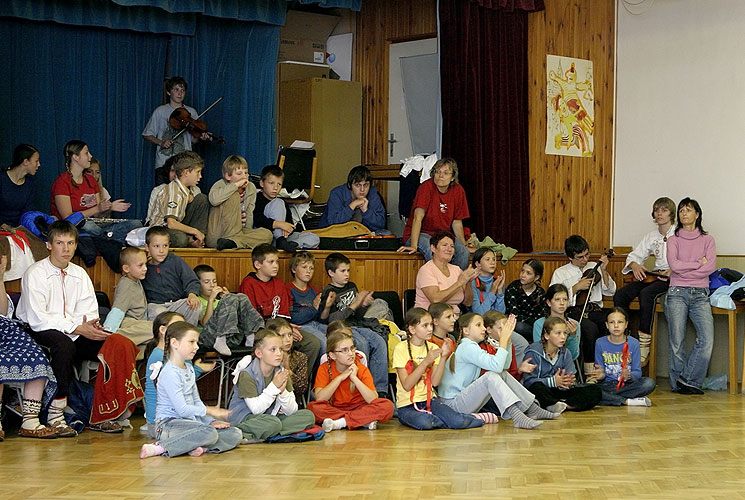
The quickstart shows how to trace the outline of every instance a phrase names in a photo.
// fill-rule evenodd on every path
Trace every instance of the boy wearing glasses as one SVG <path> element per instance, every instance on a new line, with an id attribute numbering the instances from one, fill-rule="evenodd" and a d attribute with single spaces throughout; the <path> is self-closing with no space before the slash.
<path id="1" fill-rule="evenodd" d="M 380 195 L 376 188 L 371 186 L 372 174 L 367 167 L 360 165 L 350 170 L 346 184 L 335 187 L 330 191 L 327 207 L 323 214 L 319 224 L 321 228 L 336 224 L 352 221 L 361 223 L 374 232 L 386 231 L 386 223 L 385 210 Z"/>
<path id="2" fill-rule="evenodd" d="M 587 382 L 593 383 L 596 381 L 594 375 L 595 367 L 593 362 L 596 339 L 607 334 L 605 327 L 606 313 L 602 309 L 603 296 L 614 296 L 616 289 L 616 284 L 607 270 L 608 257 L 604 255 L 600 256 L 598 271 L 601 275 L 601 280 L 592 288 L 584 317 L 580 318 L 584 304 L 576 304 L 576 296 L 580 291 L 589 289 L 592 283 L 592 278 L 583 278 L 583 273 L 594 268 L 597 263 L 589 262 L 590 249 L 586 240 L 581 235 L 571 235 L 565 241 L 565 253 L 570 262 L 556 269 L 552 276 L 550 285 L 558 283 L 563 284 L 570 292 L 567 314 L 570 318 L 580 321 L 581 329 L 581 344 L 582 354 L 585 361 L 583 367 Z"/>

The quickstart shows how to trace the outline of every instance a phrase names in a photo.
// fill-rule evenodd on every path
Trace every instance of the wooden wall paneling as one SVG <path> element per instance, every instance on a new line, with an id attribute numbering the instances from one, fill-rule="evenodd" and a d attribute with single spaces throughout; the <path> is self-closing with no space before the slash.
<path id="1" fill-rule="evenodd" d="M 366 0 L 357 15 L 356 36 L 354 52 L 354 79 L 363 84 L 363 121 L 362 152 L 363 163 L 387 164 L 388 108 L 388 47 L 390 42 L 418 38 L 424 35 L 435 35 L 437 30 L 437 7 L 436 0 Z"/>
<path id="2" fill-rule="evenodd" d="M 529 84 L 529 151 L 531 198 L 531 223 L 533 234 L 533 247 L 535 251 L 554 251 L 563 249 L 564 239 L 571 234 L 582 234 L 594 251 L 609 247 L 611 228 L 612 167 L 614 84 L 614 56 L 615 2 L 611 0 L 545 0 L 546 11 L 529 14 L 528 30 Z M 594 155 L 589 158 L 545 155 L 546 125 L 546 54 L 593 60 L 595 107 Z"/>

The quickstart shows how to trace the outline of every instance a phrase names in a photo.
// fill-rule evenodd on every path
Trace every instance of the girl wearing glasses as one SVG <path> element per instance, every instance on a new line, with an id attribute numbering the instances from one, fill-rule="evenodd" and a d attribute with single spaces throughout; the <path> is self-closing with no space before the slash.
<path id="1" fill-rule="evenodd" d="M 370 371 L 361 361 L 361 356 L 356 352 L 351 329 L 339 320 L 328 326 L 327 347 L 328 360 L 319 367 L 316 377 L 315 386 L 316 400 L 308 404 L 308 409 L 313 412 L 317 423 L 321 424 L 325 432 L 346 428 L 353 429 L 362 427 L 372 430 L 377 429 L 377 422 L 385 422 L 392 417 L 394 408 L 390 400 L 378 397 Z"/>

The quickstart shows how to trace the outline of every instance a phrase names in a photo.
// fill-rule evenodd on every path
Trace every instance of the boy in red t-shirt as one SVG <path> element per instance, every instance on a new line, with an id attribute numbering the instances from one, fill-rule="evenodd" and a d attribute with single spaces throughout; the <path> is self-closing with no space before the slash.
<path id="1" fill-rule="evenodd" d="M 280 317 L 289 320 L 292 303 L 292 298 L 285 284 L 277 276 L 279 269 L 279 250 L 267 243 L 259 245 L 252 250 L 251 258 L 256 271 L 248 274 L 241 283 L 238 292 L 246 295 L 256 310 L 265 320 Z M 320 350 L 320 341 L 312 335 L 302 335 L 297 325 L 293 325 L 293 339 L 298 350 L 307 356 L 310 373 L 318 358 Z"/>

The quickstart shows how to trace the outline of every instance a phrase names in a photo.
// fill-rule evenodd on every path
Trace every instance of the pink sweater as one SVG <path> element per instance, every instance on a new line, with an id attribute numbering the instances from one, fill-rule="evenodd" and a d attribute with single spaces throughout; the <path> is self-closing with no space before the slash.
<path id="1" fill-rule="evenodd" d="M 692 231 L 687 231 L 681 228 L 676 235 L 669 238 L 667 242 L 667 258 L 672 274 L 670 280 L 670 286 L 709 288 L 709 276 L 716 268 L 716 248 L 714 238 L 709 235 L 701 235 L 699 228 Z M 702 257 L 706 257 L 706 262 L 702 263 Z"/>

